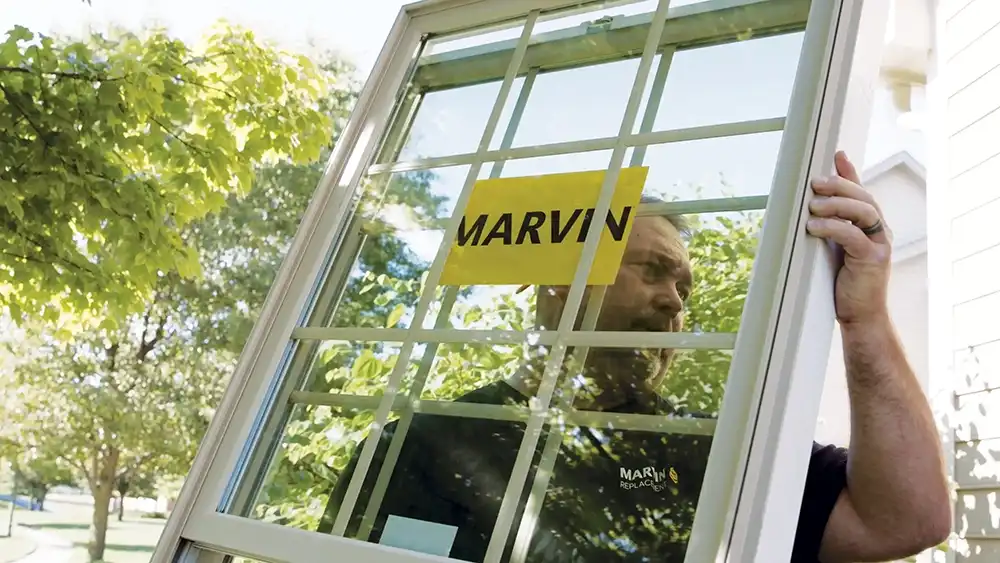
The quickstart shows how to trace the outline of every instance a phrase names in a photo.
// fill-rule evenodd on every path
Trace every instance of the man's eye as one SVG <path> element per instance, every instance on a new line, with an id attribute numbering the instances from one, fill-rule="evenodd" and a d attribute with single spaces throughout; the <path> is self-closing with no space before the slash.
<path id="1" fill-rule="evenodd" d="M 646 275 L 653 279 L 658 279 L 664 275 L 666 270 L 662 263 L 656 262 L 648 262 L 644 264 L 644 270 Z"/>

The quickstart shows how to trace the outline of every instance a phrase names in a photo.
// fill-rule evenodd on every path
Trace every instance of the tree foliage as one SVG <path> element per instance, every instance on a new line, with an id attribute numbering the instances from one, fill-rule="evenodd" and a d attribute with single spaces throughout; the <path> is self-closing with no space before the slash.
<path id="1" fill-rule="evenodd" d="M 168 271 L 189 279 L 199 275 L 197 247 L 186 237 L 186 226 L 224 207 L 229 196 L 249 191 L 257 164 L 285 159 L 300 162 L 314 161 L 329 141 L 330 119 L 315 102 L 329 90 L 327 78 L 308 58 L 281 52 L 259 42 L 247 31 L 222 25 L 196 49 L 156 29 L 140 35 L 123 32 L 91 35 L 80 40 L 48 37 L 18 26 L 8 32 L 0 47 L 0 179 L 0 303 L 7 306 L 15 319 L 40 314 L 55 320 L 63 309 L 100 312 L 110 322 L 142 305 Z"/>
<path id="2" fill-rule="evenodd" d="M 61 44 L 38 36 L 30 46 L 7 41 L 23 51 L 20 61 L 0 72 L 0 85 L 41 102 L 41 116 L 28 109 L 5 121 L 0 111 L 0 135 L 9 130 L 27 139 L 16 157 L 40 162 L 0 163 L 2 180 L 27 192 L 14 198 L 0 190 L 0 236 L 18 237 L 29 230 L 48 246 L 18 247 L 18 257 L 0 257 L 0 294 L 17 318 L 31 310 L 52 312 L 53 297 L 70 297 L 73 308 L 96 310 L 100 318 L 113 320 L 74 334 L 54 334 L 51 314 L 25 324 L 29 337 L 15 342 L 15 361 L 3 380 L 0 434 L 23 447 L 43 450 L 73 466 L 89 487 L 95 500 L 90 558 L 102 558 L 110 498 L 117 491 L 121 496 L 155 478 L 185 474 L 321 173 L 322 159 L 347 115 L 356 92 L 346 64 L 327 54 L 318 65 L 256 43 L 250 33 L 223 27 L 197 52 L 157 30 L 142 38 L 127 34 L 90 36 L 85 42 Z M 52 95 L 73 95 L 72 84 L 81 91 L 73 101 L 75 125 L 67 125 Z M 31 123 L 50 125 L 60 142 L 49 144 Z M 58 265 L 64 259 L 88 262 L 86 274 Z M 3 271 L 37 280 L 36 285 L 4 277 Z M 79 223 L 92 230 L 59 231 L 60 225 Z M 60 172 L 57 158 L 80 164 Z M 50 277 L 23 270 L 30 261 Z M 71 135 L 78 148 L 63 144 L 63 135 Z"/>
<path id="3" fill-rule="evenodd" d="M 44 503 L 48 493 L 52 488 L 62 485 L 76 485 L 76 476 L 72 468 L 63 460 L 48 453 L 37 449 L 30 449 L 11 456 L 12 460 L 13 477 L 15 481 L 15 488 L 22 494 L 28 496 L 31 502 L 32 509 L 44 510 Z"/>

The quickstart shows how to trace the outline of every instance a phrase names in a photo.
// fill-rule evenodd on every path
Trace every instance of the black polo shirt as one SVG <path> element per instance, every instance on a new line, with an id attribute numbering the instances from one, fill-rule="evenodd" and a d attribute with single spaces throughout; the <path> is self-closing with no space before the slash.
<path id="1" fill-rule="evenodd" d="M 567 426 L 524 563 L 682 562 L 692 526 L 712 437 L 642 431 Z M 448 556 L 464 561 L 482 562 L 524 433 L 524 423 L 415 414 L 368 541 L 379 543 L 390 515 L 456 527 Z M 846 483 L 846 450 L 814 445 L 792 558 L 793 563 L 817 562 L 820 541 L 835 502 Z M 386 426 L 347 530 L 347 537 L 355 537 L 397 424 L 393 422 Z M 501 381 L 475 391 L 458 400 L 471 403 L 527 405 L 527 398 Z M 338 480 L 319 530 L 328 533 L 355 467 L 355 457 Z M 528 494 L 526 489 L 519 505 L 503 561 L 509 559 Z M 546 426 L 532 462 L 528 483 L 532 483 L 548 433 Z M 635 405 L 624 405 L 614 412 L 637 413 Z M 659 412 L 679 415 L 665 401 Z"/>

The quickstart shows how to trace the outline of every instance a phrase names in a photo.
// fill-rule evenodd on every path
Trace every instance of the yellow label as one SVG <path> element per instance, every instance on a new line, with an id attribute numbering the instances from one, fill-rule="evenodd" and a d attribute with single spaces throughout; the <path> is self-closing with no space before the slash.
<path id="1" fill-rule="evenodd" d="M 604 180 L 607 171 L 591 171 L 524 177 L 480 180 L 475 184 L 445 265 L 441 280 L 441 285 L 570 285 L 574 277 Z M 597 252 L 587 281 L 587 285 L 611 285 L 615 280 L 636 215 L 648 167 L 622 168 L 615 187 L 609 212 L 605 218 Z"/>

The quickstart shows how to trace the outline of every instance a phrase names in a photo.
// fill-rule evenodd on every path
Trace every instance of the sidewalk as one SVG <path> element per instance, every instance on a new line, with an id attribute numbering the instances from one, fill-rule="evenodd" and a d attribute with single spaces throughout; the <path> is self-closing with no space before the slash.
<path id="1" fill-rule="evenodd" d="M 67 563 L 70 559 L 73 547 L 72 543 L 53 534 L 32 529 L 18 524 L 16 533 L 22 534 L 30 538 L 38 546 L 32 553 L 16 561 L 16 563 Z"/>

